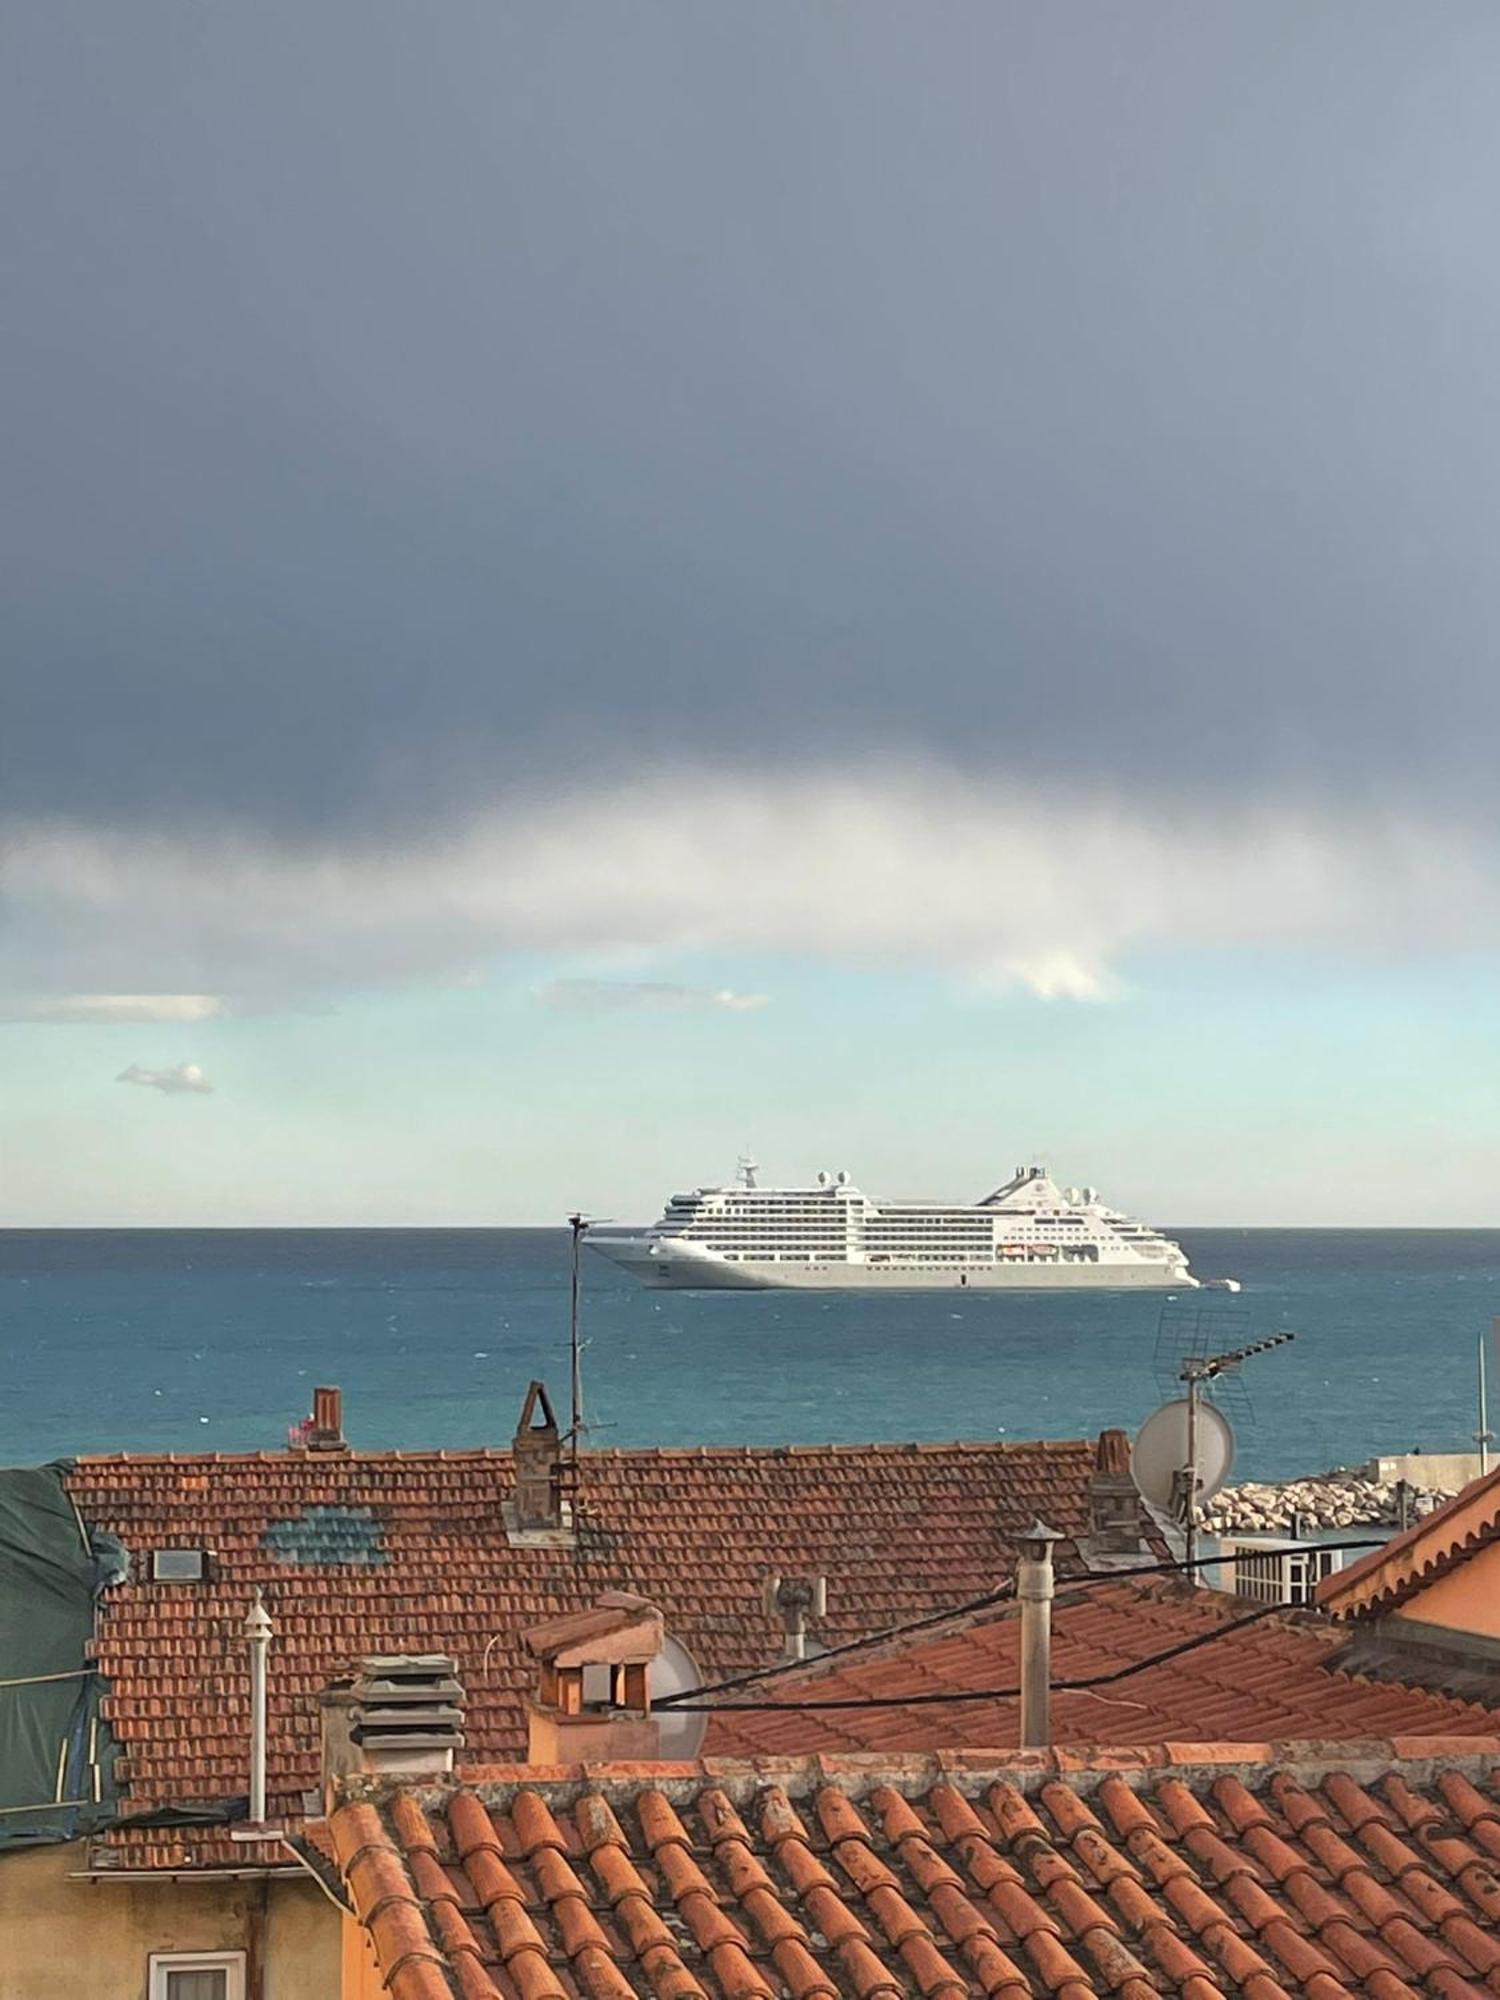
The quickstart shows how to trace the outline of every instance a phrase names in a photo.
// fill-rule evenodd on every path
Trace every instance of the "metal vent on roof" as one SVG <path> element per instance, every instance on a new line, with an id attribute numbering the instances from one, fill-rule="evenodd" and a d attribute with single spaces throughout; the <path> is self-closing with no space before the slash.
<path id="1" fill-rule="evenodd" d="M 199 1582 L 208 1580 L 210 1569 L 208 1552 L 202 1549 L 184 1548 L 155 1549 L 151 1555 L 151 1577 L 154 1582 Z"/>
<path id="2" fill-rule="evenodd" d="M 462 1745 L 464 1694 L 453 1659 L 439 1655 L 365 1657 L 351 1685 L 354 1702 L 350 1735 L 362 1747 L 368 1760 L 381 1754 L 452 1749 Z"/>

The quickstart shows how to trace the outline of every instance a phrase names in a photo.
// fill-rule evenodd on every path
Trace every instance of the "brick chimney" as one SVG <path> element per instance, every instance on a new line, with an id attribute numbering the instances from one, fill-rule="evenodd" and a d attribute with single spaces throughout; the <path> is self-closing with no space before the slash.
<path id="1" fill-rule="evenodd" d="M 540 1664 L 538 1694 L 528 1705 L 528 1761 L 535 1764 L 657 1761 L 660 1757 L 659 1729 L 650 1714 L 649 1674 L 663 1643 L 663 1619 L 654 1604 L 626 1592 L 605 1592 L 591 1609 L 561 1617 L 523 1633 L 524 1643 Z"/>
<path id="2" fill-rule="evenodd" d="M 292 1449 L 321 1453 L 346 1453 L 349 1448 L 342 1432 L 342 1401 L 340 1388 L 336 1386 L 321 1386 L 314 1388 L 312 1413 L 289 1432 L 288 1441 Z"/>
<path id="3" fill-rule="evenodd" d="M 556 1420 L 544 1382 L 533 1380 L 529 1386 L 512 1446 L 515 1477 L 515 1527 L 522 1532 L 556 1530 L 565 1526 L 564 1511 L 562 1448 Z"/>
<path id="4" fill-rule="evenodd" d="M 1089 1525 L 1086 1548 L 1090 1559 L 1141 1555 L 1142 1551 L 1142 1500 L 1130 1470 L 1130 1445 L 1126 1431 L 1112 1428 L 1101 1432 L 1096 1443 L 1094 1465 L 1088 1484 L 1087 1499 Z"/>
<path id="5" fill-rule="evenodd" d="M 434 1779 L 452 1772 L 455 1750 L 463 1745 L 464 1694 L 453 1659 L 440 1655 L 366 1656 L 355 1673 L 333 1684 L 319 1696 L 322 1725 L 322 1774 L 325 1804 L 339 1779 L 357 1773 L 394 1776 L 409 1780 Z"/>

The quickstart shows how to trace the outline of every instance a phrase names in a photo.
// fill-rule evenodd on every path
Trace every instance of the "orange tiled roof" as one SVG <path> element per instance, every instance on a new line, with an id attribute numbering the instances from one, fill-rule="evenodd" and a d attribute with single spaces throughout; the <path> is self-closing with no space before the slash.
<path id="1" fill-rule="evenodd" d="M 466 1688 L 469 1755 L 483 1762 L 524 1753 L 523 1700 L 536 1671 L 518 1640 L 522 1628 L 592 1604 L 605 1588 L 633 1589 L 652 1599 L 707 1673 L 724 1674 L 775 1659 L 782 1634 L 760 1603 L 766 1573 L 826 1573 L 830 1585 L 825 1637 L 838 1641 L 973 1598 L 1006 1583 L 1015 1565 L 1013 1538 L 1040 1510 L 1066 1534 L 1062 1562 L 1078 1568 L 1094 1445 L 1080 1442 L 603 1451 L 584 1454 L 585 1524 L 578 1549 L 510 1545 L 502 1510 L 515 1488 L 509 1451 L 84 1457 L 68 1480 L 84 1519 L 119 1536 L 136 1559 L 130 1579 L 101 1598 L 96 1658 L 111 1687 L 107 1715 L 124 1748 L 125 1811 L 187 1800 L 223 1800 L 247 1790 L 248 1675 L 242 1622 L 258 1584 L 277 1627 L 270 1660 L 270 1807 L 295 1819 L 319 1776 L 317 1693 L 364 1652 L 443 1651 L 455 1655 Z M 244 1851 L 210 1830 L 157 1828 L 116 1831 L 109 1859 L 128 1867 L 244 1866 Z M 211 1581 L 194 1584 L 151 1583 L 146 1556 L 157 1547 L 207 1548 L 214 1555 Z"/>
<path id="2" fill-rule="evenodd" d="M 1056 1692 L 1052 1706 L 1054 1742 L 1100 1744 L 1181 1737 L 1249 1741 L 1426 1734 L 1473 1735 L 1500 1733 L 1500 1713 L 1422 1689 L 1362 1679 L 1336 1671 L 1331 1660 L 1348 1645 L 1348 1631 L 1311 1613 L 1284 1612 L 1230 1632 L 1250 1607 L 1225 1593 L 1158 1579 L 1116 1579 L 1060 1591 L 1054 1603 L 1052 1676 L 1058 1681 L 1099 1676 L 1218 1629 L 1223 1638 L 1097 1691 Z M 1019 1678 L 1019 1617 L 1016 1607 L 1004 1607 L 901 1641 L 737 1691 L 720 1699 L 761 1699 L 787 1705 L 778 1712 L 727 1712 L 712 1718 L 705 1748 L 724 1757 L 851 1750 L 913 1752 L 960 1746 L 1007 1749 L 1018 1744 L 1019 1700 L 902 1707 L 899 1697 L 1015 1687 Z M 868 1696 L 894 1705 L 866 1710 L 822 1712 L 797 1708 L 798 1696 L 810 1701 Z"/>
<path id="3" fill-rule="evenodd" d="M 1091 1766 L 1059 1755 L 982 1768 L 977 1759 L 877 1759 L 575 1770 L 431 1792 L 354 1790 L 330 1822 L 336 1856 L 394 2000 L 761 2000 L 1156 1999 L 1333 2000 L 1356 1992 L 1375 2000 L 1491 2000 L 1500 1987 L 1500 1811 L 1493 1780 L 1500 1739 L 1344 1745 L 1314 1764 L 1268 1758 L 1262 1745 L 1176 1745 L 1178 1769 L 1159 1747 Z"/>
<path id="4" fill-rule="evenodd" d="M 1471 1483 L 1448 1502 L 1368 1554 L 1324 1580 L 1318 1591 L 1319 1604 L 1336 1615 L 1345 1618 L 1393 1611 L 1500 1535 L 1500 1472 L 1499 1468 Z"/>

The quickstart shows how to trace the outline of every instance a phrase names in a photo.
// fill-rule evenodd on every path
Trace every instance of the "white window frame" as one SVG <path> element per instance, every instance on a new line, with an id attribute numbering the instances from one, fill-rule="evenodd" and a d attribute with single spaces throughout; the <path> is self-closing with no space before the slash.
<path id="1" fill-rule="evenodd" d="M 167 1975 L 172 1972 L 193 1972 L 222 1971 L 226 1973 L 225 2000 L 245 2000 L 246 1956 L 244 1951 L 190 1952 L 154 1953 L 149 1955 L 148 2000 L 168 2000 Z"/>

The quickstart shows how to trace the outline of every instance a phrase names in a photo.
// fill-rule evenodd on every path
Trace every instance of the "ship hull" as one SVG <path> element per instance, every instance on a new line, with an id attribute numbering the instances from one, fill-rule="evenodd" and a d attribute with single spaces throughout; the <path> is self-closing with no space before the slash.
<path id="1" fill-rule="evenodd" d="M 650 1289 L 690 1291 L 729 1290 L 776 1290 L 895 1293 L 937 1291 L 1011 1292 L 1015 1293 L 1177 1291 L 1197 1288 L 1199 1281 L 1187 1272 L 1148 1263 L 1003 1263 L 937 1270 L 849 1263 L 799 1264 L 788 1261 L 730 1262 L 676 1249 L 658 1254 L 649 1239 L 592 1239 L 589 1247 L 631 1273 Z"/>

